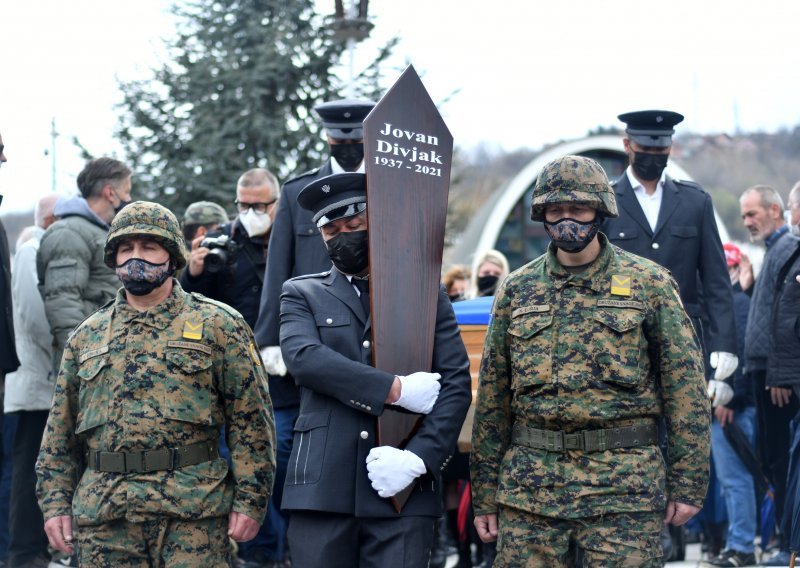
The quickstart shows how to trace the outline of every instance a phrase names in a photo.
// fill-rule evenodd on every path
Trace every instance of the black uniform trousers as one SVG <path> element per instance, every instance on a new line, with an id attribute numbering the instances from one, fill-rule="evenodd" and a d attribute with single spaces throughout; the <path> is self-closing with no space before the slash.
<path id="1" fill-rule="evenodd" d="M 293 568 L 423 568 L 428 566 L 433 538 L 434 517 L 416 516 L 377 518 L 360 518 L 347 514 L 293 510 L 289 521 L 288 536 Z"/>
<path id="2" fill-rule="evenodd" d="M 761 370 L 752 372 L 754 383 L 758 422 L 758 438 L 759 452 L 765 472 L 775 491 L 776 523 L 780 523 L 781 533 L 781 550 L 788 550 L 789 529 L 791 528 L 791 519 L 793 511 L 785 509 L 787 477 L 791 442 L 790 423 L 800 408 L 797 397 L 793 394 L 788 404 L 780 408 L 771 402 L 770 391 L 766 389 L 766 371 Z"/>
<path id="3" fill-rule="evenodd" d="M 18 413 L 18 424 L 13 444 L 11 492 L 10 505 L 8 563 L 10 567 L 27 565 L 39 555 L 47 555 L 47 538 L 43 528 L 44 522 L 35 492 L 36 481 L 35 466 L 49 413 L 48 409 L 38 411 L 23 411 Z"/>

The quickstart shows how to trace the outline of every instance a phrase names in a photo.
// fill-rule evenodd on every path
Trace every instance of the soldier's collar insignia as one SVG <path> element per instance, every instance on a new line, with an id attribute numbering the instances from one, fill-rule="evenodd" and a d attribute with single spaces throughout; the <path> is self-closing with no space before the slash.
<path id="1" fill-rule="evenodd" d="M 203 322 L 198 323 L 194 324 L 187 320 L 184 325 L 182 337 L 186 339 L 197 340 L 202 340 Z"/>
<path id="2" fill-rule="evenodd" d="M 623 296 L 631 296 L 631 277 L 626 275 L 611 275 L 611 287 L 610 291 L 612 295 Z"/>

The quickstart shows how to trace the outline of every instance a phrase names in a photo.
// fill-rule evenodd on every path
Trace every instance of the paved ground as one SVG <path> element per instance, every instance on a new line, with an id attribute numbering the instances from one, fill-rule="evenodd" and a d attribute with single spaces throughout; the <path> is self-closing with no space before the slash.
<path id="1" fill-rule="evenodd" d="M 670 568 L 695 568 L 698 566 L 701 556 L 700 544 L 687 544 L 686 558 L 684 561 L 672 562 L 667 563 L 666 566 Z"/>

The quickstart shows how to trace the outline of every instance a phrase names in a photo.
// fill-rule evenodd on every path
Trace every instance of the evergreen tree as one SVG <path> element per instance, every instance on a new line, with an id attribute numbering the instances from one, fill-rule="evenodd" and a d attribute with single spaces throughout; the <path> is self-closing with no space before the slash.
<path id="1" fill-rule="evenodd" d="M 197 0 L 174 9 L 181 23 L 171 51 L 172 60 L 156 71 L 154 79 L 122 83 L 125 110 L 118 132 L 135 172 L 135 190 L 137 197 L 159 201 L 180 214 L 190 202 L 206 199 L 216 201 L 230 210 L 236 180 L 241 173 L 253 167 L 267 167 L 283 181 L 321 162 L 327 149 L 313 107 L 324 100 L 338 97 L 338 82 L 332 71 L 344 46 L 334 39 L 328 20 L 315 13 L 313 0 Z M 363 96 L 377 97 L 377 64 L 389 51 L 393 42 L 361 76 L 362 88 L 356 90 Z"/>

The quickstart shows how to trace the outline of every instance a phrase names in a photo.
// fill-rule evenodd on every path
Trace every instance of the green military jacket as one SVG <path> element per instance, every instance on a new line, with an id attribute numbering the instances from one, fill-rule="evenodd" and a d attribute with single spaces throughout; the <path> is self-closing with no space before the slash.
<path id="1" fill-rule="evenodd" d="M 600 234 L 601 254 L 583 273 L 572 275 L 557 262 L 554 249 L 511 274 L 497 293 L 482 359 L 473 434 L 471 474 L 476 515 L 496 513 L 499 504 L 553 517 L 576 518 L 607 513 L 664 510 L 667 499 L 701 507 L 708 481 L 710 408 L 705 392 L 703 363 L 691 323 L 683 310 L 675 284 L 668 272 L 654 263 L 613 246 Z M 571 432 L 631 425 L 643 419 L 665 416 L 669 443 L 666 465 L 657 444 L 592 452 L 574 450 L 558 453 L 512 444 L 512 426 L 516 423 L 533 428 Z"/>
<path id="2" fill-rule="evenodd" d="M 124 290 L 119 291 L 115 300 L 88 317 L 68 339 L 36 468 L 38 477 L 37 492 L 44 518 L 72 514 L 80 526 L 120 519 L 136 522 L 163 516 L 191 519 L 221 516 L 235 510 L 261 522 L 265 515 L 274 477 L 274 422 L 266 377 L 249 328 L 237 311 L 199 295 L 187 294 L 173 279 L 174 290 L 166 300 L 147 312 L 139 312 L 126 303 Z M 232 461 L 231 470 L 223 457 L 177 469 L 137 473 L 100 472 L 84 466 L 87 450 L 126 452 L 179 447 L 216 440 L 224 424 Z"/>

